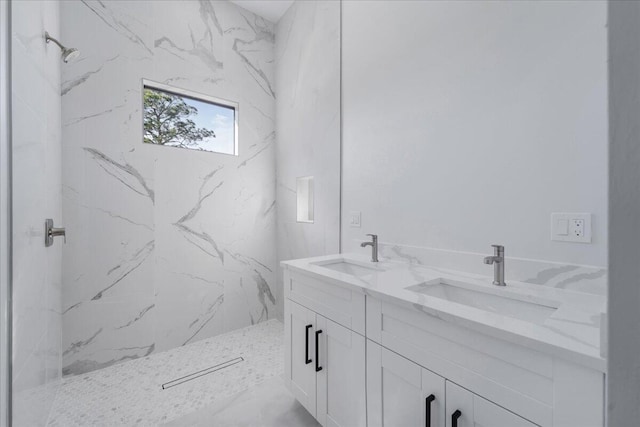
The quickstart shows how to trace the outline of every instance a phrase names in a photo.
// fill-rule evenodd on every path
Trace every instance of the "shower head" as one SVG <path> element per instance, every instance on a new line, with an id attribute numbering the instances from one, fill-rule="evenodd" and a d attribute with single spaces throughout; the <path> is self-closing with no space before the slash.
<path id="1" fill-rule="evenodd" d="M 62 54 L 62 58 L 65 63 L 67 63 L 71 61 L 75 61 L 80 55 L 80 51 L 78 49 L 74 48 L 66 48 L 68 49 L 63 49 Z"/>
<path id="2" fill-rule="evenodd" d="M 45 32 L 45 39 L 47 43 L 54 42 L 61 50 L 61 57 L 63 62 L 67 63 L 76 59 L 80 56 L 80 52 L 75 48 L 68 48 L 63 45 L 56 39 L 50 36 L 48 32 Z"/>

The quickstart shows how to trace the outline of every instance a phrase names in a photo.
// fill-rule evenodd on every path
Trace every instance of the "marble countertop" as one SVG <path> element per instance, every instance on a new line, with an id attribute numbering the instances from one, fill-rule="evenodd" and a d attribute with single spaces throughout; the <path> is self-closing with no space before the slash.
<path id="1" fill-rule="evenodd" d="M 445 321 L 570 361 L 602 372 L 606 372 L 606 359 L 601 356 L 601 319 L 606 310 L 606 299 L 601 296 L 520 282 L 508 282 L 506 287 L 492 286 L 492 278 L 464 272 L 384 260 L 378 263 L 371 263 L 368 258 L 358 254 L 341 254 L 286 261 L 280 263 L 284 268 L 310 275 L 348 287 L 358 289 L 369 295 L 433 315 Z M 541 321 L 527 321 L 414 291 L 435 279 L 466 284 L 464 288 L 535 303 L 556 308 L 552 313 Z M 376 267 L 370 274 L 356 276 L 327 268 L 321 265 L 343 260 L 369 268 Z"/>

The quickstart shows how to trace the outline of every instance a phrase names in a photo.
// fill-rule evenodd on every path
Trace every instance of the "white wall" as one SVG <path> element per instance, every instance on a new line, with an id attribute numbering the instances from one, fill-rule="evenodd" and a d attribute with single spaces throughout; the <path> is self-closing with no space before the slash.
<path id="1" fill-rule="evenodd" d="M 277 151 L 276 160 L 277 182 L 277 237 L 278 261 L 315 256 L 339 252 L 340 190 L 340 3 L 335 1 L 299 1 L 294 3 L 278 23 L 276 29 L 276 109 Z M 296 223 L 296 177 L 314 176 L 314 223 Z M 279 308 L 282 315 L 282 272 L 279 268 L 278 293 Z"/>
<path id="2" fill-rule="evenodd" d="M 640 2 L 609 2 L 609 15 L 610 127 L 609 234 L 609 257 L 610 263 L 609 310 L 608 393 L 608 425 L 612 427 L 637 425 L 640 418 L 640 211 L 640 149 L 640 92 Z"/>
<path id="3" fill-rule="evenodd" d="M 77 374 L 179 346 L 275 317 L 275 166 L 274 31 L 273 24 L 227 1 L 66 1 L 62 3 L 63 40 L 83 52 L 81 60 L 64 67 L 62 89 L 64 210 L 68 234 L 63 263 L 64 292 L 63 339 L 65 374 Z M 141 82 L 144 78 L 239 103 L 239 157 L 142 143 Z"/>
<path id="4" fill-rule="evenodd" d="M 60 50 L 53 44 L 46 45 L 44 36 L 45 30 L 54 35 L 59 34 L 59 6 L 57 2 L 41 1 L 11 1 L 12 35 L 12 156 L 13 308 L 13 368 L 13 426 L 30 426 L 45 425 L 61 376 L 61 241 L 48 248 L 44 245 L 44 218 L 53 218 L 58 225 L 62 223 L 61 190 L 60 71 L 61 67 Z"/>
<path id="5" fill-rule="evenodd" d="M 382 242 L 485 253 L 491 252 L 490 243 L 504 244 L 509 256 L 602 266 L 606 265 L 607 217 L 607 106 L 606 7 L 605 2 L 485 2 L 347 1 L 343 3 L 343 250 L 360 250 L 354 240 L 362 241 L 365 233 L 378 233 Z M 593 212 L 593 244 L 554 243 L 550 239 L 550 212 Z M 348 228 L 350 211 L 362 211 L 362 228 Z"/>

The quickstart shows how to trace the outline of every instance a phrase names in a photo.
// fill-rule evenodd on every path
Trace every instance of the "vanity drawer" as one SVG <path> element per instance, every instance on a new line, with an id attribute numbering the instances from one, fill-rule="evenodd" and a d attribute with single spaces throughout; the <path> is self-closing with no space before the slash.
<path id="1" fill-rule="evenodd" d="M 284 289 L 285 297 L 306 307 L 327 318 L 364 336 L 365 332 L 365 297 L 362 292 L 353 290 L 327 280 L 319 280 L 314 277 L 303 273 L 284 270 Z"/>

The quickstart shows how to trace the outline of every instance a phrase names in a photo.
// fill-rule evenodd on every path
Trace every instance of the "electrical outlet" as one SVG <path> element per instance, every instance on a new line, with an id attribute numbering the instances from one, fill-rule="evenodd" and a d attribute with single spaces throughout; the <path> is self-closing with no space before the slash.
<path id="1" fill-rule="evenodd" d="M 591 214 L 587 213 L 551 213 L 551 240 L 556 241 L 583 243 L 591 243 Z"/>
<path id="2" fill-rule="evenodd" d="M 584 236 L 584 220 L 582 219 L 572 219 L 571 222 L 571 235 L 577 238 L 583 238 Z"/>
<path id="3" fill-rule="evenodd" d="M 349 223 L 350 227 L 356 228 L 360 228 L 361 226 L 361 212 L 357 211 L 352 211 L 351 213 L 350 211 L 350 216 Z"/>

